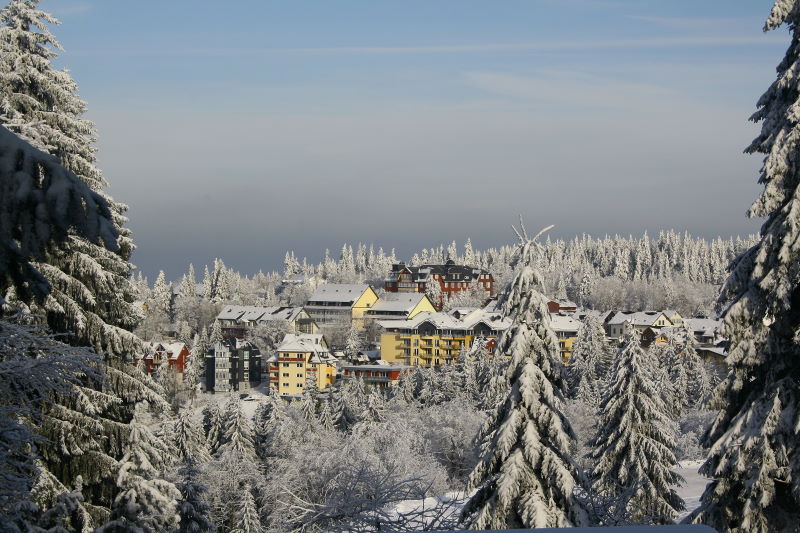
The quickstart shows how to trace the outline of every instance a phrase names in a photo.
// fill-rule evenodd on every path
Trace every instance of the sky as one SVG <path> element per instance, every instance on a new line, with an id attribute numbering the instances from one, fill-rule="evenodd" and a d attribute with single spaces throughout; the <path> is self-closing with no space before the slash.
<path id="1" fill-rule="evenodd" d="M 191 261 L 199 269 L 217 257 L 244 274 L 281 269 L 286 250 L 319 263 L 327 247 L 336 256 L 343 243 L 374 243 L 407 259 L 420 248 L 470 239 L 480 250 L 514 242 L 510 227 L 521 213 L 529 229 L 554 224 L 553 236 L 656 233 L 671 228 L 705 237 L 745 235 L 757 231 L 760 221 L 747 219 L 746 210 L 762 189 L 756 184 L 762 156 L 742 153 L 760 128 L 748 120 L 758 99 L 771 82 L 789 41 L 787 30 L 761 31 L 772 4 L 770 0 L 613 0 L 329 0 L 173 1 L 43 0 L 41 7 L 62 21 L 53 31 L 64 48 L 55 65 L 71 70 L 98 130 L 98 159 L 114 198 L 126 204 L 137 248 L 132 261 L 152 280 L 161 268 L 171 280 L 179 278 Z"/>

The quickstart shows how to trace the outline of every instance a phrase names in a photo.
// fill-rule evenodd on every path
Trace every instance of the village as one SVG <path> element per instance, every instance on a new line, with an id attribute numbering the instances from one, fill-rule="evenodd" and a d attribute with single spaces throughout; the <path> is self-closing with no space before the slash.
<path id="1" fill-rule="evenodd" d="M 191 359 L 202 368 L 199 385 L 207 393 L 245 392 L 257 387 L 282 397 L 299 398 L 309 385 L 323 392 L 343 380 L 361 379 L 367 387 L 386 388 L 396 386 L 403 376 L 421 368 L 434 369 L 457 364 L 481 350 L 494 357 L 497 339 L 511 324 L 498 301 L 493 275 L 482 269 L 449 260 L 443 264 L 407 265 L 402 262 L 393 264 L 384 281 L 384 286 L 377 289 L 366 283 L 315 283 L 315 279 L 300 275 L 281 281 L 286 286 L 311 283 L 313 292 L 301 306 L 262 306 L 225 304 L 213 322 L 207 342 L 198 343 L 197 349 L 172 337 L 150 343 L 150 351 L 137 360 L 150 374 L 163 367 L 175 373 L 180 382 Z M 557 339 L 561 360 L 568 367 L 581 324 L 589 314 L 596 319 L 609 346 L 618 344 L 627 324 L 635 329 L 643 347 L 668 345 L 690 332 L 696 353 L 715 368 L 724 366 L 726 341 L 719 336 L 720 321 L 703 316 L 686 317 L 671 309 L 640 311 L 580 309 L 574 301 L 552 298 L 547 304 L 550 326 Z M 476 305 L 444 308 L 448 300 L 469 294 Z M 253 333 L 265 329 L 272 332 L 272 342 L 253 342 Z M 172 298 L 181 298 L 173 290 Z"/>

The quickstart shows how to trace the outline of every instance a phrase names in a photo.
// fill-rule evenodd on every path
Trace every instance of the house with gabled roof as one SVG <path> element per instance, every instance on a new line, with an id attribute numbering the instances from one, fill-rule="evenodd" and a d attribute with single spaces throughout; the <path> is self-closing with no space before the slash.
<path id="1" fill-rule="evenodd" d="M 182 342 L 154 342 L 149 345 L 147 353 L 133 362 L 135 366 L 142 364 L 145 372 L 149 373 L 153 373 L 163 364 L 168 364 L 171 369 L 178 375 L 178 379 L 182 380 L 183 373 L 188 360 L 191 355 L 188 346 Z"/>
<path id="2" fill-rule="evenodd" d="M 664 327 L 673 327 L 675 326 L 665 313 L 660 311 L 644 311 L 640 312 L 618 312 L 608 316 L 604 325 L 607 337 L 614 340 L 618 340 L 622 336 L 626 322 L 631 324 L 641 335 L 648 327 L 657 330 Z"/>
<path id="3" fill-rule="evenodd" d="M 428 297 L 423 293 L 396 293 L 380 299 L 369 309 L 364 314 L 365 319 L 385 320 L 390 319 L 410 319 L 422 312 L 437 312 L 435 308 Z"/>
<path id="4" fill-rule="evenodd" d="M 474 284 L 485 291 L 487 300 L 494 295 L 494 281 L 492 275 L 488 272 L 479 268 L 465 265 L 457 265 L 453 260 L 449 260 L 444 264 L 428 264 L 415 266 L 407 265 L 403 262 L 392 265 L 392 269 L 384 280 L 384 289 L 388 292 L 413 292 L 426 293 L 428 284 L 434 282 L 439 283 L 444 299 L 449 299 L 459 292 L 469 290 Z M 439 308 L 443 302 L 431 302 Z"/>
<path id="5" fill-rule="evenodd" d="M 378 301 L 379 297 L 372 287 L 367 284 L 340 284 L 330 283 L 319 286 L 309 298 L 304 307 L 311 318 L 321 325 L 349 323 L 353 322 L 362 328 L 365 313 Z"/>
<path id="6" fill-rule="evenodd" d="M 578 331 L 580 327 L 580 322 L 569 315 L 563 314 L 550 314 L 551 326 L 558 340 L 559 350 L 561 356 L 562 362 L 568 362 L 571 357 L 574 342 L 577 338 Z"/>
<path id="7" fill-rule="evenodd" d="M 310 379 L 319 390 L 327 390 L 334 382 L 336 374 L 337 359 L 331 354 L 329 346 L 323 334 L 287 334 L 283 341 L 272 356 L 268 360 L 268 368 L 270 384 L 270 389 L 283 396 L 302 394 Z"/>
<path id="8" fill-rule="evenodd" d="M 285 322 L 291 331 L 298 333 L 318 333 L 318 326 L 303 307 L 291 306 L 264 306 L 225 305 L 215 319 L 220 323 L 224 338 L 233 337 L 241 339 L 245 338 L 247 330 L 261 324 L 272 322 Z"/>
<path id="9" fill-rule="evenodd" d="M 433 313 L 427 312 L 420 313 L 410 320 L 389 320 L 377 322 L 382 330 L 380 343 L 382 360 L 391 364 L 403 364 L 412 366 L 435 367 L 453 363 L 462 353 L 470 349 L 476 337 L 487 338 L 486 347 L 490 353 L 494 350 L 497 337 L 511 325 L 511 320 L 498 313 L 492 313 L 480 308 L 459 308 L 448 313 L 440 312 Z"/>

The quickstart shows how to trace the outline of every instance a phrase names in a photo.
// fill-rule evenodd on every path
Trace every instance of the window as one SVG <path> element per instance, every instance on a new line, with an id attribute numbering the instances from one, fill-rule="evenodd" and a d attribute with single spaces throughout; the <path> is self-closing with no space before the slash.
<path id="1" fill-rule="evenodd" d="M 303 377 L 303 374 L 302 373 L 298 373 L 297 372 L 296 377 L 301 378 Z"/>
<path id="2" fill-rule="evenodd" d="M 289 377 L 289 373 L 287 372 L 285 373 L 283 373 L 283 377 Z"/>
<path id="3" fill-rule="evenodd" d="M 295 365 L 299 368 L 302 368 L 303 364 L 302 363 L 298 363 Z"/>

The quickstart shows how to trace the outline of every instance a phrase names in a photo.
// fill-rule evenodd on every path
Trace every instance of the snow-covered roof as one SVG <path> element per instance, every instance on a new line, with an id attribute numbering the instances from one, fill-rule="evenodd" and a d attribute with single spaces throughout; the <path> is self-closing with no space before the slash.
<path id="1" fill-rule="evenodd" d="M 423 293 L 394 293 L 392 299 L 380 299 L 370 309 L 370 313 L 381 312 L 386 312 L 409 313 L 427 296 Z"/>
<path id="2" fill-rule="evenodd" d="M 476 308 L 471 312 L 458 318 L 451 314 L 440 312 L 424 312 L 420 313 L 410 320 L 391 320 L 379 321 L 378 324 L 385 329 L 416 329 L 425 322 L 431 323 L 436 329 L 445 330 L 469 330 L 482 323 L 494 330 L 504 330 L 511 326 L 511 319 L 503 317 L 498 313 L 490 313 Z"/>
<path id="3" fill-rule="evenodd" d="M 308 302 L 346 302 L 350 303 L 354 302 L 371 287 L 366 284 L 324 284 L 317 288 L 312 295 L 308 298 Z"/>
<path id="4" fill-rule="evenodd" d="M 552 329 L 556 332 L 577 332 L 580 326 L 580 322 L 576 320 L 571 316 L 558 314 L 551 314 L 550 316 Z"/>
<path id="5" fill-rule="evenodd" d="M 610 325 L 620 325 L 629 322 L 635 326 L 652 326 L 658 318 L 665 313 L 658 311 L 643 311 L 641 312 L 630 312 L 632 313 L 620 312 L 616 313 L 607 323 Z M 665 318 L 669 320 L 669 316 Z"/>
<path id="6" fill-rule="evenodd" d="M 267 307 L 259 306 L 226 305 L 217 316 L 217 320 L 229 320 L 241 322 L 264 322 L 280 320 L 291 321 L 302 311 L 302 307 L 271 306 Z"/>
<path id="7" fill-rule="evenodd" d="M 696 333 L 700 332 L 704 335 L 709 336 L 714 336 L 723 323 L 719 320 L 710 319 L 704 318 L 684 318 L 684 323 Z"/>
<path id="8" fill-rule="evenodd" d="M 281 352 L 294 352 L 329 353 L 324 342 L 324 338 L 322 334 L 307 334 L 303 333 L 299 334 L 291 333 L 287 333 L 276 351 Z"/>

